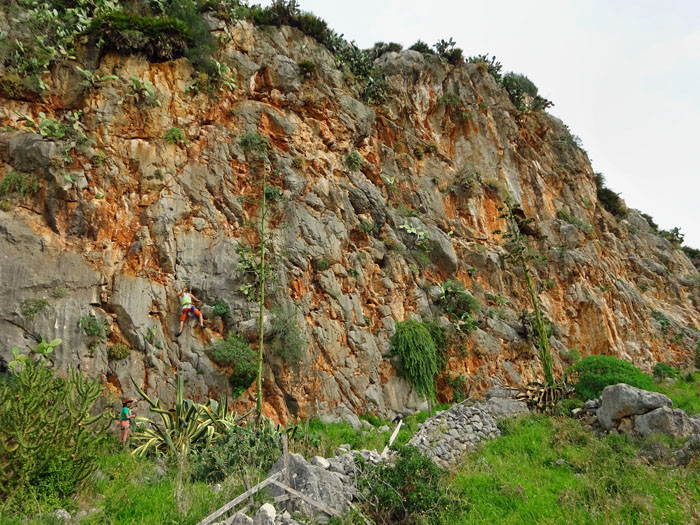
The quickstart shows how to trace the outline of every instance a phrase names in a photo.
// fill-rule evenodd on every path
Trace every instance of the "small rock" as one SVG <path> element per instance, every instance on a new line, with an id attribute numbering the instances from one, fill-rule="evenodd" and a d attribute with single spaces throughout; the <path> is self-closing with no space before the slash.
<path id="1" fill-rule="evenodd" d="M 64 521 L 70 521 L 71 517 L 70 513 L 65 510 L 61 508 L 58 508 L 60 509 L 56 509 L 53 513 L 53 516 L 58 519 Z"/>
<path id="2" fill-rule="evenodd" d="M 390 430 L 390 427 L 386 425 L 384 425 L 378 428 L 379 433 L 380 432 L 386 432 Z"/>
<path id="3" fill-rule="evenodd" d="M 165 468 L 161 466 L 157 465 L 156 465 L 153 470 L 154 477 L 157 479 L 161 479 L 165 476 L 167 472 Z"/>
<path id="4" fill-rule="evenodd" d="M 583 412 L 582 408 L 574 408 L 571 412 L 572 417 L 579 417 L 580 414 L 581 416 L 582 410 Z"/>
<path id="5" fill-rule="evenodd" d="M 244 514 L 239 512 L 234 515 L 230 520 L 226 522 L 229 525 L 253 525 L 254 520 Z"/>
<path id="6" fill-rule="evenodd" d="M 311 460 L 311 464 L 319 466 L 327 470 L 331 467 L 330 463 L 327 459 L 320 456 L 314 456 Z"/>
<path id="7" fill-rule="evenodd" d="M 556 465 L 554 466 L 563 466 L 567 464 L 567 463 L 564 459 L 560 458 L 561 459 L 557 459 L 554 464 Z"/>
<path id="8" fill-rule="evenodd" d="M 669 455 L 670 452 L 668 447 L 664 444 L 656 441 L 652 441 L 645 444 L 641 447 L 637 454 L 640 457 L 646 459 L 650 463 L 654 463 L 658 461 L 666 459 Z"/>
<path id="9" fill-rule="evenodd" d="M 222 485 L 217 483 L 211 487 L 211 489 L 213 493 L 217 493 L 221 491 L 222 489 Z"/>
<path id="10" fill-rule="evenodd" d="M 275 525 L 276 509 L 269 503 L 265 503 L 257 512 L 253 521 L 254 525 Z"/>
<path id="11" fill-rule="evenodd" d="M 680 466 L 685 466 L 689 464 L 694 455 L 700 453 L 700 435 L 697 434 L 692 436 L 676 454 L 676 460 Z"/>

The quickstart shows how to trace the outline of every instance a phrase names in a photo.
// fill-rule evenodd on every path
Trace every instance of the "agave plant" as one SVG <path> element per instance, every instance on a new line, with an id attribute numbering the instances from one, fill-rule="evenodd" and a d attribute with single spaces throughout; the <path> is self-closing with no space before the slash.
<path id="1" fill-rule="evenodd" d="M 141 396 L 150 406 L 151 411 L 160 416 L 160 421 L 145 417 L 137 417 L 135 421 L 137 425 L 145 425 L 144 429 L 134 433 L 133 438 L 141 444 L 131 453 L 137 456 L 143 456 L 149 452 L 187 454 L 195 447 L 207 446 L 215 440 L 227 429 L 241 421 L 234 413 L 228 415 L 228 399 L 220 402 L 210 399 L 204 404 L 197 403 L 190 399 L 185 399 L 183 395 L 183 377 L 178 374 L 177 393 L 175 407 L 164 410 L 159 399 L 152 399 L 131 379 L 135 387 Z"/>

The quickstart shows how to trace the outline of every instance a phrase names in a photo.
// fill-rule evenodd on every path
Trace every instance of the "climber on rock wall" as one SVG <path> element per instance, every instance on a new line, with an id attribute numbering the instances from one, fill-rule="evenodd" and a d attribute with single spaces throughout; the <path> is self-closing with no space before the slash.
<path id="1" fill-rule="evenodd" d="M 187 288 L 183 288 L 178 294 L 181 304 L 181 309 L 180 322 L 178 332 L 174 335 L 178 337 L 181 335 L 184 325 L 186 319 L 188 314 L 199 318 L 201 328 L 205 328 L 205 326 L 201 312 L 194 306 L 193 301 L 202 302 L 194 296 Z"/>

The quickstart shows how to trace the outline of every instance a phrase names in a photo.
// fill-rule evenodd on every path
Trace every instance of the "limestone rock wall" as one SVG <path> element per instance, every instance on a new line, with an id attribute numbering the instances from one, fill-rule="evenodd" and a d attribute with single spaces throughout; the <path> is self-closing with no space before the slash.
<path id="1" fill-rule="evenodd" d="M 52 88 L 43 103 L 4 99 L 0 108 L 0 178 L 15 170 L 39 177 L 39 193 L 22 199 L 12 197 L 0 213 L 0 354 L 7 360 L 13 347 L 31 344 L 38 336 L 63 338 L 56 364 L 71 364 L 102 378 L 112 394 L 135 394 L 130 378 L 167 401 L 174 395 L 174 371 L 179 365 L 193 397 L 228 394 L 228 370 L 216 366 L 208 357 L 212 343 L 232 329 L 254 340 L 257 308 L 239 288 L 250 281 L 241 270 L 239 250 L 256 242 L 258 181 L 238 143 L 245 132 L 263 133 L 273 144 L 269 181 L 281 189 L 270 216 L 273 250 L 278 264 L 265 318 L 268 335 L 275 335 L 273 307 L 291 312 L 306 342 L 301 363 L 290 365 L 270 349 L 266 354 L 265 411 L 277 420 L 312 415 L 348 419 L 363 411 L 387 415 L 416 409 L 421 402 L 399 376 L 387 353 L 396 322 L 409 318 L 447 320 L 438 305 L 440 282 L 460 279 L 482 305 L 478 329 L 451 348 L 450 373 L 467 375 L 478 389 L 497 383 L 516 385 L 537 378 L 539 367 L 520 314 L 530 303 L 520 274 L 504 261 L 498 208 L 506 191 L 513 196 L 545 239 L 534 244 L 541 256 L 535 268 L 539 296 L 553 327 L 552 341 L 558 373 L 565 369 L 567 349 L 619 355 L 648 370 L 658 361 L 689 364 L 700 327 L 700 290 L 691 261 L 652 231 L 637 211 L 618 221 L 597 204 L 594 175 L 585 152 L 571 144 L 564 124 L 544 112 L 520 114 L 492 78 L 474 65 L 451 66 L 413 51 L 385 54 L 376 61 L 389 80 L 389 101 L 379 107 L 362 104 L 357 88 L 322 45 L 292 28 L 258 28 L 241 21 L 227 25 L 230 38 L 217 57 L 235 72 L 236 88 L 219 92 L 216 98 L 187 90 L 195 73 L 186 59 L 163 63 L 109 54 L 97 59 L 86 52 L 82 60 L 99 74 L 120 77 L 95 89 L 80 87 L 74 64 L 59 67 L 46 80 Z M 28 131 L 24 117 L 62 119 L 68 111 L 78 111 L 90 144 L 81 148 Z M 207 331 L 191 326 L 179 340 L 174 337 L 179 309 L 175 291 L 187 283 L 204 303 Z M 87 315 L 107 322 L 112 334 L 93 349 L 79 321 Z M 152 82 L 161 106 L 151 106 L 130 95 L 131 76 Z M 108 345 L 121 341 L 133 348 L 127 360 L 107 359 Z M 354 150 L 364 159 L 361 170 L 349 170 L 344 159 Z M 211 315 L 216 302 L 226 302 L 232 315 L 224 321 Z M 187 143 L 171 143 L 163 138 L 172 127 L 183 130 Z M 32 316 L 21 305 L 43 298 L 49 304 Z M 557 218 L 560 210 L 593 227 L 589 230 Z M 297 64 L 304 59 L 316 63 L 315 74 L 306 78 Z M 446 94 L 456 94 L 462 101 L 460 112 L 444 102 Z M 426 250 L 422 252 L 413 231 L 427 232 Z M 238 401 L 241 410 L 253 403 L 250 391 Z"/>

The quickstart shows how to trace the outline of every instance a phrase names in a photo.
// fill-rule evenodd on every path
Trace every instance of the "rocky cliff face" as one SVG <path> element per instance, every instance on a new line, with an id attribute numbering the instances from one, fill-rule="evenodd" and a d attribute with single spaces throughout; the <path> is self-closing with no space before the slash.
<path id="1" fill-rule="evenodd" d="M 521 206 L 541 240 L 533 239 L 538 293 L 551 326 L 556 371 L 563 372 L 572 347 L 583 353 L 616 354 L 647 370 L 659 360 L 679 365 L 691 362 L 700 326 L 700 289 L 693 264 L 632 210 L 620 221 L 598 205 L 594 176 L 588 159 L 559 120 L 543 112 L 520 113 L 485 69 L 472 64 L 451 66 L 417 52 L 385 53 L 376 62 L 389 81 L 389 100 L 381 106 L 367 106 L 325 47 L 293 28 L 257 28 L 244 21 L 226 23 L 209 18 L 213 31 L 231 35 L 218 57 L 235 73 L 236 87 L 213 98 L 189 89 L 196 75 L 186 58 L 162 63 L 111 54 L 82 60 L 101 76 L 116 75 L 118 79 L 83 88 L 75 64 L 67 63 L 51 71 L 49 96 L 43 102 L 1 101 L 0 179 L 16 172 L 37 176 L 39 192 L 24 197 L 6 196 L 0 216 L 0 354 L 8 360 L 12 347 L 32 344 L 36 337 L 63 338 L 54 360 L 102 378 L 112 394 L 135 394 L 130 378 L 167 401 L 173 396 L 178 363 L 192 396 L 218 396 L 229 392 L 228 373 L 209 359 L 211 344 L 232 329 L 254 341 L 257 306 L 239 288 L 251 282 L 241 267 L 241 249 L 256 243 L 259 183 L 238 142 L 244 133 L 261 133 L 271 141 L 270 182 L 279 188 L 269 216 L 276 269 L 265 316 L 267 335 L 274 337 L 281 316 L 298 325 L 305 341 L 301 362 L 289 364 L 270 348 L 266 351 L 265 412 L 278 420 L 313 415 L 351 419 L 364 412 L 386 415 L 416 408 L 420 402 L 396 371 L 388 347 L 396 322 L 415 317 L 451 325 L 440 305 L 440 283 L 460 280 L 481 304 L 477 330 L 452 340 L 448 367 L 452 376 L 465 375 L 477 389 L 499 382 L 516 386 L 539 377 L 539 367 L 521 312 L 531 306 L 521 273 L 505 261 L 498 208 L 509 193 Z M 64 121 L 73 110 L 81 112 L 78 127 L 93 141 L 87 147 L 71 150 L 68 141 L 28 132 L 25 116 Z M 205 304 L 206 331 L 192 326 L 176 340 L 179 307 L 175 290 L 187 283 Z M 107 348 L 121 341 L 133 350 L 125 360 L 108 359 Z M 134 88 L 132 77 L 152 83 L 159 105 Z M 112 330 L 88 337 L 85 318 L 104 321 Z M 232 314 L 223 320 L 212 314 L 214 303 L 225 303 Z M 363 160 L 361 169 L 349 169 L 346 157 L 355 150 Z M 248 392 L 238 400 L 241 410 L 253 402 Z M 302 60 L 315 63 L 314 71 L 299 68 Z M 451 389 L 441 380 L 441 396 L 449 398 Z M 185 135 L 164 139 L 174 127 Z"/>

